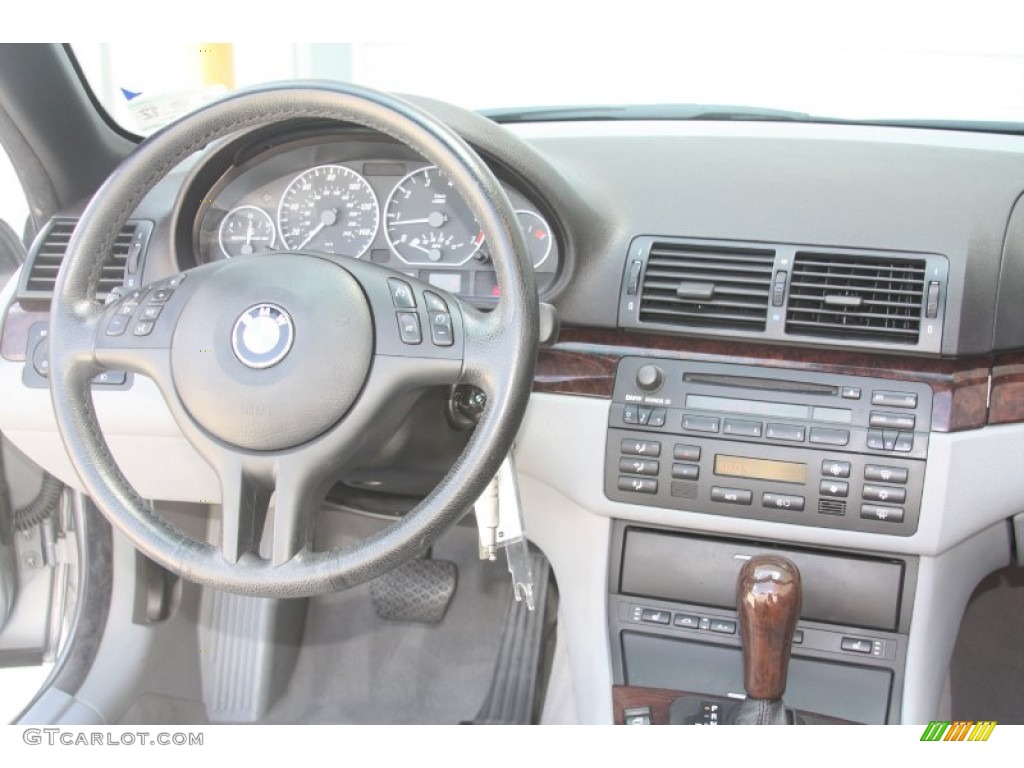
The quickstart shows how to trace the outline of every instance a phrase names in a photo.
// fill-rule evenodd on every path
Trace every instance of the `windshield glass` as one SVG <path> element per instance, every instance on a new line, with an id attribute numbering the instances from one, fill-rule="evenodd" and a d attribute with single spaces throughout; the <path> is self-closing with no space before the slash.
<path id="1" fill-rule="evenodd" d="M 507 43 L 490 39 L 439 46 L 434 38 L 422 43 L 158 43 L 78 44 L 71 46 L 93 90 L 110 115 L 130 132 L 146 135 L 177 116 L 233 89 L 275 80 L 319 78 L 355 82 L 387 91 L 433 97 L 476 110 L 516 110 L 511 119 L 561 119 L 567 115 L 554 111 L 529 115 L 537 107 L 584 105 L 592 107 L 691 105 L 679 113 L 629 110 L 630 117 L 743 115 L 745 110 L 787 110 L 805 117 L 856 121 L 995 122 L 1024 123 L 1024 47 L 1017 42 L 1001 44 L 995 35 L 970 37 L 951 30 L 914 39 L 882 40 L 846 34 L 838 21 L 828 36 L 782 40 L 774 35 L 735 36 L 685 35 L 674 45 L 655 43 L 625 48 L 579 34 L 562 44 L 527 46 L 520 39 Z M 597 111 L 576 116 L 602 117 Z M 749 116 L 773 119 L 770 113 Z"/>

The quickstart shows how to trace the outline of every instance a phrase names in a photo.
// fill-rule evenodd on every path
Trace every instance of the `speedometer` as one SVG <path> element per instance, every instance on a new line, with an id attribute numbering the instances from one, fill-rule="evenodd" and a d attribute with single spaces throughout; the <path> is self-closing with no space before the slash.
<path id="1" fill-rule="evenodd" d="M 323 165 L 305 171 L 290 183 L 283 194 L 278 211 L 278 229 L 284 245 L 290 250 L 310 250 L 354 257 L 358 258 L 367 251 L 376 236 L 379 220 L 379 205 L 373 189 L 361 175 L 346 167 L 338 165 Z"/>
<path id="2" fill-rule="evenodd" d="M 483 233 L 468 206 L 456 191 L 451 181 L 434 165 L 413 172 L 399 181 L 389 197 L 385 207 L 385 231 L 389 244 L 396 255 L 410 265 L 458 266 L 468 261 L 479 249 L 483 241 Z"/>

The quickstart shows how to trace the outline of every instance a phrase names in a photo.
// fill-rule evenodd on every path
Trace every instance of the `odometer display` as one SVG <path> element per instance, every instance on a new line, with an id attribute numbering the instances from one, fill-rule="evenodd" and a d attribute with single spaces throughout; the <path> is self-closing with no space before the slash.
<path id="1" fill-rule="evenodd" d="M 355 257 L 363 255 L 371 245 L 377 232 L 379 221 L 379 205 L 373 189 L 361 175 L 346 167 L 338 165 L 324 165 L 307 170 L 298 176 L 289 184 L 282 197 L 278 212 L 278 230 L 285 246 L 292 250 L 308 250 Z"/>

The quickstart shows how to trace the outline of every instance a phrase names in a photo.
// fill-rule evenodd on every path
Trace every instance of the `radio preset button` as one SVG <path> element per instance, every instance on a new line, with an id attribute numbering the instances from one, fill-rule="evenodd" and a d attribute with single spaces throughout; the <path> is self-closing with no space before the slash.
<path id="1" fill-rule="evenodd" d="M 658 484 L 656 480 L 646 478 L 619 476 L 617 486 L 620 491 L 632 492 L 646 494 L 656 494 L 658 489 Z"/>
<path id="2" fill-rule="evenodd" d="M 902 523 L 904 519 L 904 509 L 899 507 L 892 507 L 874 504 L 862 504 L 860 517 L 863 519 L 880 521 L 892 523 Z"/>
<path id="3" fill-rule="evenodd" d="M 626 473 L 644 475 L 657 475 L 659 470 L 659 462 L 655 460 L 635 458 L 620 458 L 619 465 L 619 472 Z"/>
<path id="4" fill-rule="evenodd" d="M 916 422 L 915 416 L 906 414 L 895 414 L 872 411 L 869 416 L 869 426 L 875 428 L 902 430 L 914 430 Z"/>
<path id="5" fill-rule="evenodd" d="M 687 430 L 703 432 L 715 433 L 719 432 L 720 419 L 712 417 L 684 414 L 682 418 L 682 427 Z"/>
<path id="6" fill-rule="evenodd" d="M 845 446 L 849 443 L 850 435 L 849 431 L 845 430 L 840 430 L 819 428 L 811 427 L 809 435 L 809 443 L 837 446 Z"/>
<path id="7" fill-rule="evenodd" d="M 805 438 L 805 428 L 786 424 L 772 423 L 768 423 L 766 434 L 767 438 L 798 442 L 803 442 Z"/>
<path id="8" fill-rule="evenodd" d="M 659 457 L 661 450 L 661 442 L 630 439 L 622 439 L 620 447 L 621 453 L 625 455 Z"/>
<path id="9" fill-rule="evenodd" d="M 680 461 L 699 461 L 701 454 L 701 450 L 700 446 L 680 444 L 675 444 L 673 450 L 673 458 Z"/>
<path id="10" fill-rule="evenodd" d="M 872 405 L 913 409 L 917 407 L 917 396 L 915 393 L 884 391 L 873 391 L 871 401 Z"/>
<path id="11" fill-rule="evenodd" d="M 849 490 L 849 485 L 846 481 L 832 480 L 821 480 L 819 487 L 819 492 L 821 496 L 840 498 L 844 498 L 848 496 Z"/>
<path id="12" fill-rule="evenodd" d="M 688 480 L 695 480 L 699 479 L 699 465 L 693 464 L 674 463 L 672 466 L 672 475 L 673 479 Z"/>
<path id="13" fill-rule="evenodd" d="M 752 492 L 748 490 L 728 488 L 713 486 L 711 489 L 711 500 L 717 502 L 739 505 L 750 505 L 752 501 Z"/>
<path id="14" fill-rule="evenodd" d="M 770 493 L 764 493 L 762 497 L 762 506 L 769 508 L 786 509 L 796 511 L 804 511 L 805 501 L 804 497 L 799 496 Z"/>
<path id="15" fill-rule="evenodd" d="M 750 437 L 760 437 L 762 433 L 762 424 L 759 422 L 755 422 L 743 420 L 724 419 L 723 434 Z"/>
<path id="16" fill-rule="evenodd" d="M 904 468 L 868 464 L 865 468 L 864 473 L 864 478 L 870 481 L 903 484 L 907 483 L 908 475 L 908 470 Z"/>
<path id="17" fill-rule="evenodd" d="M 821 468 L 822 474 L 830 477 L 841 478 L 850 478 L 851 466 L 850 462 L 831 460 L 826 460 L 822 462 Z"/>
<path id="18" fill-rule="evenodd" d="M 906 499 L 906 490 L 903 488 L 871 485 L 865 484 L 863 488 L 862 495 L 863 499 L 867 501 L 877 501 L 898 504 L 904 503 Z"/>

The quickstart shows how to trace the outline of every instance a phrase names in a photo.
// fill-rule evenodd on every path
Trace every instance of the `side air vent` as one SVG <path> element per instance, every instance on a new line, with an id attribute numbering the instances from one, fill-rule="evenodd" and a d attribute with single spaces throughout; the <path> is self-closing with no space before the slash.
<path id="1" fill-rule="evenodd" d="M 927 267 L 925 259 L 864 257 L 859 255 L 797 252 L 794 259 L 786 317 L 785 330 L 790 334 L 911 345 L 917 345 L 920 336 L 926 289 Z"/>
<path id="2" fill-rule="evenodd" d="M 654 241 L 651 246 L 640 290 L 639 323 L 688 328 L 732 329 L 750 331 L 763 331 L 766 326 L 775 251 L 767 249 Z"/>
<path id="3" fill-rule="evenodd" d="M 35 248 L 29 255 L 18 293 L 19 298 L 29 300 L 38 299 L 49 300 L 53 296 L 58 274 L 78 219 L 71 218 L 54 218 L 38 240 Z M 152 226 L 148 221 L 129 221 L 122 228 L 116 237 L 113 249 L 103 265 L 96 294 L 102 300 L 115 288 L 127 285 L 134 287 L 138 285 L 138 276 L 141 270 L 141 262 Z"/>

